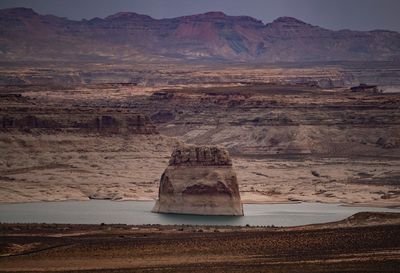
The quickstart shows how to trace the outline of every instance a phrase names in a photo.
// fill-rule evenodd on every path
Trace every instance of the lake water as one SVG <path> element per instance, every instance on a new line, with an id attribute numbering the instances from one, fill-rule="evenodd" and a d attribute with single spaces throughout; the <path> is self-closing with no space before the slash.
<path id="1" fill-rule="evenodd" d="M 337 204 L 306 203 L 290 204 L 244 204 L 245 216 L 240 217 L 222 216 L 203 216 L 150 213 L 155 202 L 129 201 L 120 202 L 101 200 L 85 201 L 47 202 L 12 204 L 0 204 L 0 222 L 7 223 L 58 223 L 81 224 L 119 223 L 136 225 L 145 224 L 162 224 L 166 225 L 173 224 L 212 225 L 239 225 L 244 226 L 247 224 L 254 226 L 265 226 L 269 225 L 282 226 L 293 226 L 309 224 L 330 222 L 341 220 L 355 213 L 363 211 L 379 211 L 396 212 L 400 213 L 400 209 L 395 209 L 364 207 L 348 207 Z"/>

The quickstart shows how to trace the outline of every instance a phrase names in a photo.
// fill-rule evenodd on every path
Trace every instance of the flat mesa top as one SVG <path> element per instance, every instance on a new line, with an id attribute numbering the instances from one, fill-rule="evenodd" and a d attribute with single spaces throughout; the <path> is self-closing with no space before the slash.
<path id="1" fill-rule="evenodd" d="M 169 163 L 170 166 L 179 166 L 183 165 L 185 166 L 189 165 L 198 166 L 233 166 L 230 158 L 229 153 L 226 149 L 216 146 L 185 146 L 183 147 L 179 147 L 174 150 L 171 156 Z"/>

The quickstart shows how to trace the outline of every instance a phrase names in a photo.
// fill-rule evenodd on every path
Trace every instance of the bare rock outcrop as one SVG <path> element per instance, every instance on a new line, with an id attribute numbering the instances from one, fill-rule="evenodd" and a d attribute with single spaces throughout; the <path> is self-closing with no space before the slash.
<path id="1" fill-rule="evenodd" d="M 33 111 L 29 114 L 23 112 L 19 113 L 13 113 L 2 116 L 0 112 L 0 131 L 10 129 L 21 129 L 25 130 L 30 129 L 61 130 L 71 130 L 75 132 L 101 133 L 108 134 L 157 134 L 156 128 L 148 116 L 140 113 L 128 113 L 108 112 L 100 113 L 94 112 L 84 113 L 76 111 L 61 109 L 56 112 L 50 112 L 46 109 L 42 109 L 42 113 L 37 113 Z"/>
<path id="2" fill-rule="evenodd" d="M 227 150 L 219 147 L 211 146 L 181 146 L 174 150 L 169 161 L 169 165 L 161 176 L 159 192 L 159 197 L 152 212 L 165 213 L 195 214 L 202 215 L 233 215 L 240 216 L 244 214 L 239 192 L 236 174 L 233 169 L 231 160 Z"/>

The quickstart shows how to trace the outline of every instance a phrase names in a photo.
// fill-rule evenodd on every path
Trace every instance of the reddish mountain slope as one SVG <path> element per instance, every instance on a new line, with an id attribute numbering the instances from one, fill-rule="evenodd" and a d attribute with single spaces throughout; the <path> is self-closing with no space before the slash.
<path id="1" fill-rule="evenodd" d="M 53 59 L 62 60 L 98 60 L 109 59 L 143 61 L 166 59 L 194 59 L 273 62 L 282 61 L 382 60 L 400 60 L 400 33 L 380 30 L 365 32 L 345 30 L 333 31 L 310 25 L 294 18 L 281 17 L 268 24 L 247 16 L 228 16 L 220 12 L 212 12 L 196 15 L 157 20 L 145 15 L 123 12 L 103 18 L 95 18 L 90 20 L 74 21 L 50 15 L 40 15 L 30 9 L 22 8 L 0 10 L 0 60 L 11 60 Z"/>

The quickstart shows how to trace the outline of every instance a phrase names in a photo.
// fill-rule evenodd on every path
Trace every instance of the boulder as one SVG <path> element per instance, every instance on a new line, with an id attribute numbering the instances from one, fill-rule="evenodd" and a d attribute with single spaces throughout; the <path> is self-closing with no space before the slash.
<path id="1" fill-rule="evenodd" d="M 231 160 L 228 151 L 223 148 L 212 146 L 182 146 L 175 149 L 172 154 L 168 166 L 162 175 L 160 180 L 159 197 L 152 212 L 163 213 L 193 214 L 204 215 L 232 215 L 239 216 L 243 215 L 243 207 L 241 202 L 236 174 L 233 169 Z"/>

